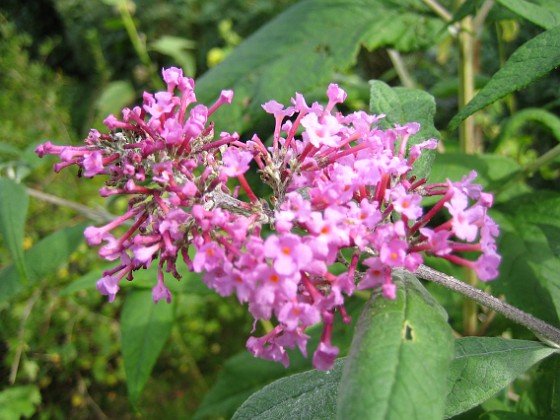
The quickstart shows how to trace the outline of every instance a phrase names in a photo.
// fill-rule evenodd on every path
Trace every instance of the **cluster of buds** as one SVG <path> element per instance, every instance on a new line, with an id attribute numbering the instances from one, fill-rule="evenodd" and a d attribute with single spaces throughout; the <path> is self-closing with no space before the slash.
<path id="1" fill-rule="evenodd" d="M 482 281 L 496 277 L 500 259 L 494 242 L 499 229 L 487 213 L 493 198 L 473 182 L 476 172 L 458 182 L 431 184 L 410 174 L 423 149 L 435 149 L 436 141 L 432 139 L 407 147 L 408 139 L 420 129 L 416 122 L 382 131 L 376 124 L 381 117 L 358 112 L 342 116 L 334 107 L 345 100 L 346 93 L 333 83 L 327 88 L 328 104 L 313 103 L 310 107 L 299 93 L 287 108 L 273 100 L 263 105 L 264 110 L 274 116 L 276 122 L 272 141 L 268 146 L 257 136 L 242 142 L 238 134 L 221 133 L 216 139 L 209 118 L 222 104 L 230 103 L 234 93 L 225 90 L 210 108 L 196 103 L 193 80 L 183 76 L 181 69 L 172 68 L 162 71 L 168 90 L 144 95 L 143 106 L 123 110 L 122 121 L 110 115 L 104 122 L 111 132 L 106 135 L 92 129 L 83 147 L 55 146 L 49 142 L 37 147 L 37 155 L 54 154 L 61 157 L 54 170 L 77 164 L 84 176 L 107 175 L 106 186 L 100 189 L 101 196 L 124 195 L 130 197 L 127 212 L 103 227 L 88 227 L 84 233 L 89 245 L 101 245 L 99 256 L 120 262 L 97 282 L 97 289 L 113 301 L 123 278 L 132 280 L 134 271 L 158 263 L 158 278 L 153 290 L 153 301 L 171 300 L 171 294 L 165 284 L 164 271 L 180 279 L 175 262 L 182 257 L 190 271 L 203 273 L 203 281 L 223 296 L 235 293 L 240 303 L 246 303 L 255 321 L 276 319 L 276 326 L 262 337 L 250 337 L 246 345 L 254 355 L 289 365 L 286 349 L 298 347 L 305 356 L 308 342 L 307 327 L 323 322 L 322 338 L 312 358 L 316 369 L 331 369 L 338 352 L 331 338 L 335 313 L 350 322 L 343 303 L 356 290 L 379 288 L 387 299 L 394 299 L 397 291 L 392 281 L 392 270 L 399 267 L 414 272 L 423 261 L 422 253 L 434 255 L 473 269 Z M 271 190 L 268 199 L 256 195 L 244 175 L 252 166 Z M 422 197 L 442 196 L 427 212 L 421 206 Z M 434 215 L 446 212 L 446 221 L 434 226 Z M 332 273 L 335 262 L 346 267 L 343 274 Z M 125 232 L 116 238 L 112 232 L 119 226 L 125 226 Z M 477 259 L 458 256 L 465 252 L 479 254 Z"/>

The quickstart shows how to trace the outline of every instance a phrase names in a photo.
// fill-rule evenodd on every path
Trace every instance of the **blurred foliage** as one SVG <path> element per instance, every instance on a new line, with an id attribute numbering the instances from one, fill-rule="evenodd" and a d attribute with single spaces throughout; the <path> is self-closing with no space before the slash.
<path id="1" fill-rule="evenodd" d="M 79 143 L 91 127 L 100 127 L 105 114 L 127 105 L 111 103 L 112 111 L 100 106 L 109 96 L 130 104 L 140 98 L 143 90 L 154 88 L 153 76 L 163 67 L 181 65 L 193 76 L 201 75 L 224 59 L 239 44 L 296 0 L 121 0 L 40 0 L 23 4 L 20 0 L 4 0 L 0 6 L 0 176 L 26 180 L 26 185 L 98 210 L 102 208 L 95 182 L 81 183 L 72 171 L 54 175 L 50 169 L 53 159 L 38 160 L 31 151 L 38 142 L 49 140 L 58 143 Z M 1 410 L 8 406 L 13 419 L 34 414 L 40 419 L 75 418 L 137 418 L 127 398 L 118 322 L 122 307 L 120 298 L 111 306 L 93 289 L 62 295 L 62 289 L 93 270 L 101 270 L 101 263 L 88 246 L 82 244 L 68 262 L 51 275 L 0 307 L 0 419 L 9 416 Z M 244 349 L 244 338 L 253 327 L 247 311 L 234 300 L 210 294 L 177 293 L 174 326 L 138 407 L 145 417 L 190 418 L 217 377 L 226 359 Z M 474 116 L 486 150 L 498 155 L 492 162 L 522 169 L 558 143 L 558 128 L 543 112 L 554 116 L 560 114 L 559 73 L 557 69 L 519 93 L 507 97 Z M 401 57 L 416 87 L 430 92 L 437 99 L 436 128 L 441 131 L 446 152 L 458 151 L 457 134 L 445 126 L 457 110 L 457 80 L 458 52 L 449 33 L 430 48 Z M 519 46 L 539 33 L 540 29 L 497 4 L 488 15 L 485 30 L 480 36 L 477 88 L 481 88 Z M 349 93 L 350 109 L 366 108 L 369 101 L 368 79 L 379 79 L 393 86 L 401 82 L 386 48 L 373 51 L 361 50 L 351 71 L 339 71 L 334 77 Z M 87 220 L 79 210 L 31 198 L 24 243 L 27 249 L 53 231 Z M 523 186 L 554 190 L 560 188 L 560 171 L 557 159 L 526 175 Z M 525 412 L 535 414 L 532 391 L 525 385 L 534 378 L 547 385 L 546 371 L 534 369 L 509 389 L 520 396 Z M 453 327 L 461 329 L 456 296 L 434 291 L 450 313 Z M 519 337 L 527 333 L 499 319 L 485 327 L 494 335 L 507 330 Z M 484 406 L 511 410 L 512 403 L 503 392 Z M 0 236 L 0 270 L 8 266 L 9 254 Z M 137 35 L 138 49 L 126 25 L 126 15 L 131 17 Z M 112 200 L 104 210 L 117 214 L 124 203 Z M 532 108 L 540 110 L 539 115 L 518 111 Z M 453 1 L 441 2 L 451 8 Z M 443 162 L 454 165 L 452 157 Z"/>

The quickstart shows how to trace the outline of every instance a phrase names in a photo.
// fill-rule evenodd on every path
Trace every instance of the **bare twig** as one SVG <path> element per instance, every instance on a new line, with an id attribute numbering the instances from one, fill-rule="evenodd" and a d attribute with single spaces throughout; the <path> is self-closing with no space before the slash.
<path id="1" fill-rule="evenodd" d="M 491 309 L 520 324 L 526 327 L 534 333 L 542 341 L 556 348 L 560 348 L 560 330 L 553 326 L 523 311 L 496 298 L 453 277 L 440 272 L 422 264 L 415 273 L 420 278 L 437 283 L 452 290 L 456 291 L 486 307 Z"/>
<path id="2" fill-rule="evenodd" d="M 83 205 L 67 200 L 61 198 L 53 195 L 29 188 L 25 189 L 30 196 L 31 196 L 56 205 L 73 209 L 80 213 L 86 217 L 97 222 L 104 223 L 114 220 L 116 216 L 104 210 L 95 210 Z"/>

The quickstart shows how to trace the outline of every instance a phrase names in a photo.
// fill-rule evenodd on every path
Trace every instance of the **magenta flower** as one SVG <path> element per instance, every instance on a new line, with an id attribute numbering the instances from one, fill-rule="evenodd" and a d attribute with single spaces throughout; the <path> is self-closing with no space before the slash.
<path id="1" fill-rule="evenodd" d="M 158 277 L 151 294 L 155 302 L 172 299 L 164 274 L 180 279 L 177 260 L 182 258 L 189 271 L 203 273 L 203 282 L 223 297 L 234 293 L 256 320 L 269 320 L 275 326 L 261 338 L 249 337 L 246 348 L 255 356 L 289 365 L 286 348 L 297 348 L 307 356 L 307 328 L 322 323 L 321 340 L 312 357 L 316 369 L 331 369 L 340 350 L 333 344 L 332 332 L 335 315 L 349 323 L 344 301 L 357 289 L 374 289 L 388 299 L 396 299 L 397 287 L 392 280 L 393 268 L 414 272 L 423 261 L 423 252 L 472 269 L 485 281 L 497 277 L 500 258 L 496 250 L 497 225 L 488 214 L 494 198 L 475 183 L 476 171 L 459 181 L 433 185 L 412 175 L 412 164 L 425 150 L 437 147 L 433 139 L 409 146 L 409 138 L 421 128 L 414 122 L 384 130 L 377 124 L 384 116 L 359 111 L 346 116 L 333 110 L 347 98 L 344 90 L 334 84 L 328 86 L 326 107 L 315 101 L 310 107 L 298 92 L 287 107 L 273 100 L 262 107 L 275 118 L 275 129 L 270 147 L 254 135 L 245 140 L 236 133 L 215 133 L 211 117 L 219 107 L 232 102 L 233 92 L 225 89 L 211 106 L 197 103 L 193 80 L 184 76 L 181 68 L 162 69 L 166 90 L 144 94 L 142 105 L 123 109 L 121 119 L 111 115 L 104 120 L 108 133 L 92 130 L 82 146 L 55 146 L 50 141 L 36 148 L 37 155 L 59 155 L 55 171 L 75 165 L 88 177 L 103 175 L 106 184 L 99 191 L 102 197 L 122 196 L 128 199 L 127 212 L 101 227 L 88 227 L 84 233 L 89 246 L 101 245 L 98 255 L 117 264 L 96 283 L 99 292 L 114 301 L 122 278 L 133 279 L 135 272 L 157 261 Z M 244 173 L 255 168 L 267 187 L 253 190 Z M 434 206 L 422 208 L 423 196 L 441 197 Z M 348 270 L 335 276 L 330 268 L 335 262 Z M 115 237 L 118 226 L 125 232 Z M 264 198 L 254 193 L 266 190 Z"/>

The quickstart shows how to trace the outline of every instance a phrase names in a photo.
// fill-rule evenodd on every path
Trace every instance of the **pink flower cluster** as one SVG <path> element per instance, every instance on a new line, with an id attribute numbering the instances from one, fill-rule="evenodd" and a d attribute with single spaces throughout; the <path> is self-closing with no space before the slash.
<path id="1" fill-rule="evenodd" d="M 54 154 L 61 158 L 54 170 L 77 164 L 84 176 L 108 175 L 107 185 L 100 190 L 101 196 L 122 195 L 130 196 L 128 211 L 103 227 L 88 227 L 84 233 L 89 245 L 102 245 L 98 253 L 105 259 L 119 262 L 98 281 L 97 288 L 113 302 L 123 277 L 132 280 L 134 271 L 158 263 L 158 280 L 153 289 L 154 302 L 172 299 L 164 280 L 164 270 L 180 280 L 175 261 L 182 257 L 191 271 L 202 273 L 204 282 L 223 296 L 235 293 L 241 303 L 246 303 L 255 320 L 277 319 L 277 325 L 262 337 L 250 337 L 246 346 L 256 356 L 289 364 L 286 348 L 298 348 L 306 356 L 308 338 L 305 329 L 322 321 L 323 333 L 312 360 L 317 369 L 331 369 L 338 352 L 331 339 L 335 313 L 349 323 L 343 301 L 357 289 L 381 288 L 383 295 L 391 300 L 397 296 L 391 273 L 395 267 L 414 272 L 423 261 L 421 251 L 473 269 L 483 281 L 495 278 L 500 260 L 494 243 L 499 229 L 487 213 L 493 198 L 474 183 L 475 171 L 460 181 L 429 185 L 411 175 L 412 165 L 425 149 L 435 149 L 436 141 L 432 139 L 407 147 L 408 139 L 420 129 L 416 122 L 382 131 L 376 124 L 381 117 L 358 112 L 343 116 L 334 107 L 345 100 L 347 94 L 335 84 L 328 86 L 326 106 L 315 103 L 309 106 L 302 95 L 296 94 L 288 108 L 272 100 L 262 107 L 274 116 L 276 123 L 271 146 L 267 147 L 256 135 L 242 142 L 237 134 L 221 133 L 216 140 L 209 118 L 222 104 L 231 102 L 233 93 L 225 90 L 213 106 L 195 105 L 194 80 L 184 77 L 180 69 L 172 68 L 162 71 L 168 90 L 144 95 L 143 106 L 123 110 L 122 121 L 111 115 L 104 122 L 111 132 L 106 135 L 92 129 L 83 147 L 56 146 L 48 142 L 36 148 L 39 155 Z M 257 198 L 244 175 L 252 165 L 271 190 L 271 199 Z M 421 206 L 423 196 L 442 196 L 426 213 Z M 434 226 L 434 217 L 446 208 L 448 221 Z M 343 274 L 333 274 L 331 267 L 336 263 L 347 266 Z M 476 261 L 458 255 L 465 252 L 480 254 Z M 113 229 L 124 225 L 124 233 L 115 238 Z M 195 251 L 192 260 L 187 251 L 191 248 Z"/>

